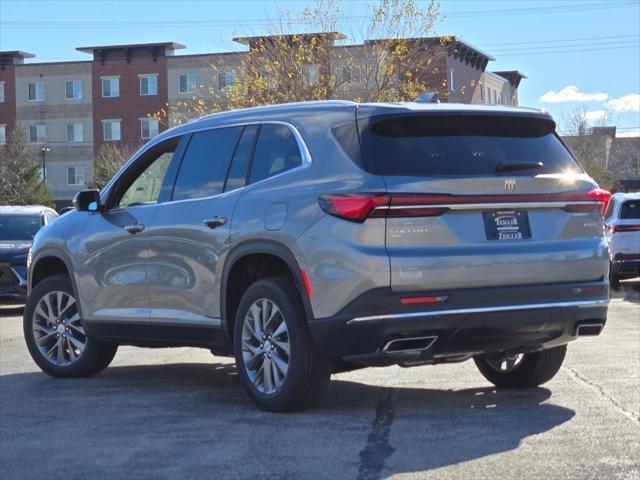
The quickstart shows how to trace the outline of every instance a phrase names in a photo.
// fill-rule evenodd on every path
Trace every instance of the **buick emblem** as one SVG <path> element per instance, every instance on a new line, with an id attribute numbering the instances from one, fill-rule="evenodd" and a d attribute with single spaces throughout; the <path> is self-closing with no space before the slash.
<path id="1" fill-rule="evenodd" d="M 516 186 L 516 180 L 514 179 L 505 179 L 504 187 L 506 192 L 512 192 L 515 190 Z"/>

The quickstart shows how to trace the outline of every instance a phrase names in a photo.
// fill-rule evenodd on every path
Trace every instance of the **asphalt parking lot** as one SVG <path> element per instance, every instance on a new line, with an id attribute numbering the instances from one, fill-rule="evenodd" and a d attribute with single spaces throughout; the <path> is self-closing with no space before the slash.
<path id="1" fill-rule="evenodd" d="M 327 396 L 314 410 L 293 414 L 271 414 L 258 411 L 244 394 L 231 361 L 197 349 L 153 349 L 121 348 L 110 368 L 93 379 L 57 380 L 40 373 L 30 358 L 23 341 L 20 308 L 0 308 L 0 472 L 5 479 L 192 478 L 281 479 L 472 478 L 640 479 L 640 281 L 613 295 L 607 327 L 601 336 L 573 342 L 561 372 L 543 388 L 518 391 L 496 391 L 478 374 L 473 363 L 405 369 L 397 367 L 370 369 L 335 375 Z"/>

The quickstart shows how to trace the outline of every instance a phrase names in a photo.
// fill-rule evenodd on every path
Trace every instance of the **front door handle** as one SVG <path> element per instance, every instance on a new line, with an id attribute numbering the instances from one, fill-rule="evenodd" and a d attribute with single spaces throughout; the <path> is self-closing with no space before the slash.
<path id="1" fill-rule="evenodd" d="M 207 219 L 203 220 L 203 223 L 208 227 L 212 229 L 214 229 L 225 224 L 227 220 L 226 217 L 217 216 Z"/>
<path id="2" fill-rule="evenodd" d="M 135 234 L 141 232 L 146 228 L 143 224 L 134 224 L 132 225 L 128 225 L 124 227 L 125 230 L 131 234 Z"/>

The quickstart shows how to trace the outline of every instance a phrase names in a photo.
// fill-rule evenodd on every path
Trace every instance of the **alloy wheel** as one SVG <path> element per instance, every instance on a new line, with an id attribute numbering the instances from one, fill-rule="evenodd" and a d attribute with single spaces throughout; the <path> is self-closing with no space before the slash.
<path id="1" fill-rule="evenodd" d="M 34 311 L 32 322 L 34 340 L 39 351 L 48 362 L 56 366 L 67 366 L 76 362 L 83 354 L 87 341 L 87 336 L 81 324 L 76 299 L 64 291 L 53 291 L 45 294 L 38 302 Z"/>
<path id="2" fill-rule="evenodd" d="M 290 349 L 289 336 L 286 321 L 281 311 L 273 301 L 263 298 L 255 301 L 248 310 L 244 318 L 242 330 L 242 355 L 245 372 L 256 389 L 263 394 L 273 394 L 280 388 L 286 378 L 290 359 Z"/>

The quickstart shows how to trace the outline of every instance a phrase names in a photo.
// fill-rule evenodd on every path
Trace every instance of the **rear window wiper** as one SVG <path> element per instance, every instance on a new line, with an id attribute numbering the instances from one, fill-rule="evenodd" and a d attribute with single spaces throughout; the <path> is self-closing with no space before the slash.
<path id="1" fill-rule="evenodd" d="M 495 166 L 495 171 L 498 172 L 517 171 L 522 170 L 537 169 L 541 168 L 545 165 L 541 162 L 522 162 L 504 163 L 500 162 Z"/>

